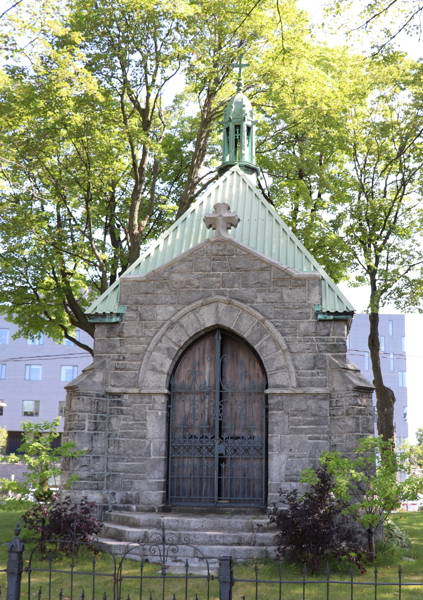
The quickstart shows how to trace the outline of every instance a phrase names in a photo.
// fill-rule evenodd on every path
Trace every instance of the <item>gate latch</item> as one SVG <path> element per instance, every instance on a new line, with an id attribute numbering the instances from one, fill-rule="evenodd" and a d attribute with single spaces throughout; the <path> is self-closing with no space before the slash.
<path id="1" fill-rule="evenodd" d="M 218 444 L 217 447 L 217 452 L 220 454 L 224 454 L 225 452 L 225 445 L 223 444 Z"/>

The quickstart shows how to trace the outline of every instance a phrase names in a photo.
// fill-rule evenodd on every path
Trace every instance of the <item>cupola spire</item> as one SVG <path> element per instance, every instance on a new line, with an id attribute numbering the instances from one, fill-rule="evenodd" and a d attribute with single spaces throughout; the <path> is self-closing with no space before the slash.
<path id="1" fill-rule="evenodd" d="M 248 175 L 258 176 L 259 170 L 255 163 L 255 123 L 253 109 L 251 103 L 243 92 L 244 83 L 243 78 L 243 70 L 250 65 L 243 63 L 243 56 L 241 55 L 239 62 L 231 65 L 238 70 L 237 89 L 237 93 L 229 102 L 224 112 L 223 131 L 223 150 L 222 163 L 218 168 L 219 173 L 222 174 L 236 164 Z"/>

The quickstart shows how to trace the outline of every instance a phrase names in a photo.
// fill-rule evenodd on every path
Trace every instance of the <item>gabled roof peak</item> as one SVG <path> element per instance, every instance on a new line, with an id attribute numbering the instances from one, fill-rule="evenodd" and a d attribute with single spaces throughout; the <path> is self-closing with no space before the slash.
<path id="1" fill-rule="evenodd" d="M 214 183 L 170 228 L 154 241 L 138 260 L 129 267 L 124 276 L 141 276 L 166 263 L 215 234 L 213 230 L 207 228 L 203 221 L 205 213 L 212 213 L 214 205 L 218 203 L 227 203 L 240 219 L 239 227 L 228 231 L 228 235 L 236 240 L 285 266 L 300 272 L 317 272 L 322 276 L 321 299 L 321 313 L 335 313 L 352 314 L 355 310 L 335 284 L 292 232 L 247 176 L 236 164 Z M 86 312 L 90 320 L 99 320 L 95 315 L 115 315 L 124 311 L 119 305 L 119 279 L 110 288 L 92 304 Z M 106 321 L 112 319 L 105 316 Z"/>

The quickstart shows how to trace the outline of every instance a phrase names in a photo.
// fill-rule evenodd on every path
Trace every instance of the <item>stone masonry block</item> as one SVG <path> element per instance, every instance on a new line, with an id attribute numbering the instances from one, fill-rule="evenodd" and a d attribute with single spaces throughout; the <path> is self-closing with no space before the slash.
<path id="1" fill-rule="evenodd" d="M 290 387 L 290 382 L 289 371 L 285 370 L 274 372 L 268 374 L 268 382 L 269 388 Z"/>
<path id="2" fill-rule="evenodd" d="M 162 306 L 157 306 L 155 309 L 156 314 L 156 318 L 161 321 L 166 321 L 172 317 L 175 313 L 177 311 L 177 307 L 173 306 L 168 306 L 160 305 Z"/>
<path id="3" fill-rule="evenodd" d="M 286 455 L 279 453 L 269 453 L 268 458 L 268 480 L 282 485 L 285 480 L 286 474 L 285 476 L 287 460 Z"/>
<path id="4" fill-rule="evenodd" d="M 285 320 L 289 321 L 306 320 L 310 320 L 312 317 L 312 312 L 311 308 L 301 307 L 293 309 L 294 308 L 287 308 L 279 309 L 275 308 L 275 319 Z"/>
<path id="5" fill-rule="evenodd" d="M 167 460 L 163 457 L 157 457 L 153 458 L 149 458 L 146 462 L 146 477 L 153 480 L 161 480 L 166 478 L 166 468 Z"/>
<path id="6" fill-rule="evenodd" d="M 223 241 L 219 241 L 208 245 L 206 249 L 206 254 L 209 256 L 233 256 L 235 252 L 234 251 L 234 247 L 229 243 Z"/>
<path id="7" fill-rule="evenodd" d="M 178 347 L 182 346 L 188 338 L 188 334 L 179 322 L 176 322 L 169 327 L 166 332 L 166 336 Z"/>
<path id="8" fill-rule="evenodd" d="M 192 311 L 185 315 L 178 321 L 186 331 L 189 337 L 193 336 L 193 335 L 202 330 L 202 324 L 197 317 L 196 311 Z"/>
<path id="9" fill-rule="evenodd" d="M 109 472 L 140 474 L 140 475 L 145 473 L 145 466 L 146 462 L 144 458 L 144 460 L 138 460 L 134 462 L 121 461 L 117 461 L 109 460 L 108 465 Z"/>
<path id="10" fill-rule="evenodd" d="M 277 352 L 263 358 L 263 363 L 267 373 L 278 371 L 286 367 L 284 355 L 282 351 Z M 261 351 L 261 345 L 257 349 L 260 354 L 260 356 L 264 356 Z"/>
<path id="11" fill-rule="evenodd" d="M 221 284 L 222 288 L 240 288 L 241 286 L 241 273 L 223 273 L 221 279 Z"/>
<path id="12" fill-rule="evenodd" d="M 240 309 L 236 307 L 226 304 L 218 303 L 217 307 L 217 311 L 216 318 L 219 325 L 225 326 L 232 329 L 234 324 L 238 317 L 240 313 Z"/>
<path id="13" fill-rule="evenodd" d="M 360 433 L 360 417 L 333 417 L 330 421 L 331 433 Z"/>
<path id="14" fill-rule="evenodd" d="M 155 351 L 152 354 L 149 361 L 149 368 L 155 371 L 159 371 L 167 374 L 172 363 L 172 360 L 168 357 Z"/>
<path id="15" fill-rule="evenodd" d="M 180 260 L 172 265 L 172 270 L 171 268 L 172 273 L 191 273 L 193 270 L 193 261 L 188 259 L 189 260 L 181 260 L 180 258 Z"/>
<path id="16" fill-rule="evenodd" d="M 131 371 L 127 371 L 123 372 L 119 371 L 120 372 L 112 372 L 110 375 L 110 384 L 112 387 L 125 388 L 132 388 L 137 387 L 138 381 L 138 372 Z"/>
<path id="17" fill-rule="evenodd" d="M 203 299 L 210 298 L 210 290 L 205 289 L 201 290 L 180 290 L 178 293 L 177 301 L 180 306 L 184 307 L 192 303 Z"/>
<path id="18" fill-rule="evenodd" d="M 211 272 L 212 270 L 212 262 L 210 257 L 204 257 L 206 256 L 202 257 L 199 257 L 194 259 L 193 266 L 193 271 L 196 272 Z"/>
<path id="19" fill-rule="evenodd" d="M 256 299 L 256 293 L 255 289 L 237 289 L 236 288 L 228 290 L 228 296 L 245 304 L 254 304 Z"/>
<path id="20" fill-rule="evenodd" d="M 307 280 L 307 302 L 314 304 L 320 304 L 321 300 L 321 282 L 318 280 Z"/>
<path id="21" fill-rule="evenodd" d="M 147 408 L 145 404 L 133 404 L 132 407 L 132 417 L 134 421 L 145 421 L 147 417 Z"/>
<path id="22" fill-rule="evenodd" d="M 198 320 L 204 329 L 211 327 L 217 324 L 217 303 L 210 303 L 212 304 L 207 304 L 195 310 L 195 314 Z"/>
<path id="23" fill-rule="evenodd" d="M 285 303 L 290 304 L 298 305 L 302 304 L 305 305 L 307 301 L 307 291 L 302 288 L 283 288 L 283 298 Z"/>
<path id="24" fill-rule="evenodd" d="M 261 288 L 266 287 L 271 285 L 271 274 L 270 270 L 268 271 L 256 271 L 244 273 L 242 275 L 241 280 L 243 287 L 248 288 Z"/>
<path id="25" fill-rule="evenodd" d="M 150 440 L 157 439 L 164 440 L 167 436 L 167 412 L 163 410 L 164 411 L 147 411 L 146 425 L 147 437 Z"/>
<path id="26" fill-rule="evenodd" d="M 179 273 L 172 273 L 170 276 L 170 281 L 172 289 L 196 289 L 200 287 L 200 282 L 199 278 L 197 274 Z"/>
<path id="27" fill-rule="evenodd" d="M 263 326 L 260 322 L 256 322 L 256 324 L 249 330 L 245 336 L 246 338 L 253 347 L 256 347 L 265 337 L 269 336 L 269 332 L 267 328 Z"/>
<path id="28" fill-rule="evenodd" d="M 248 272 L 253 269 L 253 257 L 246 255 L 244 256 L 234 256 L 228 259 L 229 266 L 231 271 L 239 271 Z"/>
<path id="29" fill-rule="evenodd" d="M 288 415 L 284 413 L 277 411 L 278 412 L 273 411 L 269 411 L 269 420 L 268 418 L 269 426 L 268 424 L 269 435 L 280 435 L 288 433 Z"/>
<path id="30" fill-rule="evenodd" d="M 293 357 L 295 367 L 299 370 L 313 370 L 315 367 L 315 354 L 294 354 Z"/>
<path id="31" fill-rule="evenodd" d="M 165 373 L 148 370 L 142 382 L 142 386 L 147 389 L 161 389 L 166 388 L 168 375 Z"/>
<path id="32" fill-rule="evenodd" d="M 229 265 L 227 260 L 226 259 L 223 259 L 219 260 L 213 260 L 212 263 L 212 271 L 220 273 L 225 272 L 229 272 Z"/>

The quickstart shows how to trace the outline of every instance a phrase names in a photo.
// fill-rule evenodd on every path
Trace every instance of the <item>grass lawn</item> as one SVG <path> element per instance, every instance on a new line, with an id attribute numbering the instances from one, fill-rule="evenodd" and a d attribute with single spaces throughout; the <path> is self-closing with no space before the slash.
<path id="1" fill-rule="evenodd" d="M 423 583 L 423 513 L 399 513 L 393 516 L 393 520 L 404 529 L 412 541 L 412 546 L 409 550 L 397 549 L 380 553 L 374 565 L 369 565 L 365 575 L 355 574 L 355 582 L 374 582 L 374 566 L 378 568 L 378 581 L 386 583 L 398 582 L 397 566 L 401 564 L 403 568 L 403 581 L 407 583 Z M 93 572 L 92 555 L 83 551 L 77 556 L 75 570 L 87 573 L 74 575 L 73 600 L 79 600 L 83 589 L 86 599 L 93 598 Z M 101 574 L 113 574 L 113 558 L 105 554 L 99 554 L 95 560 L 95 597 L 102 600 L 105 592 L 109 600 L 113 599 L 112 579 Z M 33 572 L 32 577 L 30 600 L 49 600 L 49 573 Z M 0 512 L 0 544 L 11 541 L 16 521 L 20 518 L 18 513 Z M 70 577 L 68 573 L 53 573 L 51 581 L 51 598 L 59 599 L 59 591 L 63 588 L 63 600 L 70 599 Z M 167 579 L 164 596 L 166 600 L 172 600 L 174 593 L 176 600 L 185 600 L 184 579 Z M 162 596 L 162 581 L 153 579 L 144 579 L 142 593 L 144 600 L 160 600 Z M 236 582 L 233 588 L 233 600 L 256 600 L 255 583 Z M 135 579 L 124 579 L 122 586 L 122 600 L 127 600 L 129 595 L 132 600 L 140 600 L 140 580 Z M 207 600 L 207 584 L 203 579 L 188 581 L 187 597 L 195 599 L 197 593 L 199 600 Z M 258 578 L 279 580 L 279 566 L 270 561 L 258 565 Z M 303 600 L 303 588 L 301 584 L 282 584 L 282 596 L 284 600 Z M 259 584 L 258 595 L 259 600 L 279 600 L 279 585 L 269 584 Z M 327 591 L 325 584 L 310 584 L 306 586 L 306 600 L 325 600 Z M 351 599 L 350 586 L 331 584 L 329 598 L 333 600 Z M 375 599 L 374 587 L 367 585 L 354 586 L 354 600 Z M 254 564 L 234 566 L 234 577 L 240 579 L 255 579 Z M 398 586 L 380 586 L 377 592 L 377 600 L 385 600 L 399 598 Z M 402 588 L 402 600 L 423 600 L 423 587 L 411 586 Z M 287 564 L 284 570 L 284 580 L 302 580 L 302 568 Z M 349 580 L 348 566 L 332 567 L 331 580 Z M 137 577 L 140 572 L 140 564 L 129 560 L 125 562 L 124 575 Z M 0 545 L 0 570 L 5 568 L 7 560 L 7 546 Z M 69 570 L 70 559 L 63 559 L 53 564 L 55 570 Z M 153 564 L 145 564 L 144 575 L 158 576 L 158 566 Z M 210 599 L 218 600 L 218 582 L 210 581 Z M 22 583 L 22 598 L 28 598 L 28 574 L 24 573 Z M 0 573 L 0 598 L 5 597 L 6 573 Z M 25 548 L 25 566 L 28 565 L 29 554 L 34 545 L 28 542 Z M 46 563 L 35 557 L 32 567 L 47 568 Z M 308 576 L 309 580 L 315 581 L 325 579 L 325 574 L 314 577 Z M 24 530 L 22 537 L 24 541 L 28 536 Z M 42 593 L 38 599 L 38 591 L 41 585 Z"/>

